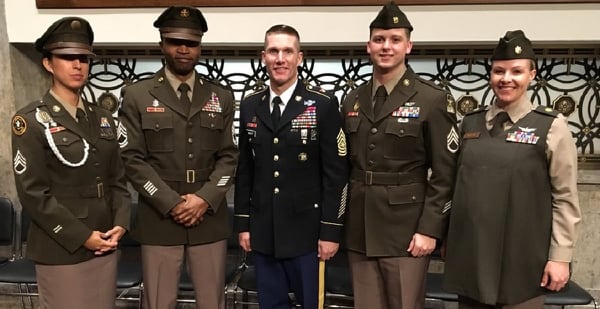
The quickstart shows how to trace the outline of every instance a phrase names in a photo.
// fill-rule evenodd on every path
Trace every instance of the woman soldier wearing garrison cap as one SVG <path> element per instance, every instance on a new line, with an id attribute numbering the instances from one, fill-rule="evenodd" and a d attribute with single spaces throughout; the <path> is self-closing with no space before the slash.
<path id="1" fill-rule="evenodd" d="M 540 106 L 535 109 L 527 96 L 527 87 L 535 77 L 535 55 L 531 44 L 521 30 L 507 32 L 493 52 L 490 76 L 490 84 L 495 96 L 495 102 L 490 106 L 473 111 L 464 118 L 461 128 L 461 148 L 448 237 L 444 288 L 459 295 L 459 308 L 543 308 L 545 291 L 559 291 L 569 281 L 569 269 L 580 216 L 576 184 L 577 172 L 577 152 L 565 118 L 548 107 Z"/>
<path id="2" fill-rule="evenodd" d="M 130 200 L 125 181 L 113 119 L 110 112 L 82 100 L 80 93 L 88 78 L 90 57 L 94 56 L 92 51 L 93 33 L 88 21 L 75 17 L 66 17 L 54 22 L 35 43 L 36 49 L 42 53 L 42 65 L 52 75 L 52 86 L 43 97 L 18 111 L 12 119 L 12 147 L 14 159 L 14 174 L 19 198 L 24 210 L 32 219 L 28 237 L 27 256 L 35 262 L 40 304 L 40 308 L 106 309 L 115 307 L 117 256 L 114 252 L 120 239 L 128 228 L 130 212 Z"/>

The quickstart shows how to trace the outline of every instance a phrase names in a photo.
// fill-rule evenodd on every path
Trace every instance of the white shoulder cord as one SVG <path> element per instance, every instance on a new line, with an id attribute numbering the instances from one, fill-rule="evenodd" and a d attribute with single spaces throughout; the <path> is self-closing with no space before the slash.
<path id="1" fill-rule="evenodd" d="M 84 146 L 83 153 L 83 157 L 80 161 L 76 163 L 70 162 L 64 158 L 64 157 L 59 151 L 52 137 L 52 133 L 50 131 L 50 127 L 49 123 L 52 122 L 52 118 L 45 112 L 39 110 L 39 108 L 36 108 L 36 120 L 45 127 L 45 135 L 49 145 L 56 157 L 64 164 L 70 167 L 79 167 L 83 165 L 87 160 L 89 153 L 89 145 L 87 141 L 83 137 L 81 138 L 83 142 Z"/>

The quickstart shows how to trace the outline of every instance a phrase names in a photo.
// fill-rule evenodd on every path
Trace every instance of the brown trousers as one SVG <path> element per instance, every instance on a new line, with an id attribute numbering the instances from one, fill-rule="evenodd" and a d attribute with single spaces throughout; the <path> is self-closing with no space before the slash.
<path id="1" fill-rule="evenodd" d="M 106 256 L 98 257 L 92 259 L 81 263 L 69 265 L 49 265 L 35 264 L 36 276 L 38 287 L 40 309 L 54 309 L 58 308 L 65 309 L 115 309 L 116 285 L 116 279 L 118 255 L 115 252 Z"/>
<path id="2" fill-rule="evenodd" d="M 184 255 L 187 262 L 188 269 L 194 288 L 197 309 L 223 309 L 225 305 L 224 289 L 225 285 L 226 240 L 212 243 L 190 246 L 179 245 L 171 246 L 157 246 L 141 245 L 143 272 L 144 296 L 144 309 L 175 309 L 178 293 L 178 284 L 180 280 L 181 268 L 184 263 Z"/>
<path id="3" fill-rule="evenodd" d="M 355 307 L 357 309 L 423 309 L 425 300 L 425 281 L 430 259 L 429 257 L 414 258 L 410 257 L 392 257 L 370 258 L 360 253 L 349 251 L 348 254 L 352 277 Z"/>
<path id="4" fill-rule="evenodd" d="M 459 296 L 459 309 L 542 309 L 544 305 L 545 296 L 542 295 L 525 301 L 524 302 L 512 305 L 489 305 L 480 303 L 472 299 L 465 297 Z"/>

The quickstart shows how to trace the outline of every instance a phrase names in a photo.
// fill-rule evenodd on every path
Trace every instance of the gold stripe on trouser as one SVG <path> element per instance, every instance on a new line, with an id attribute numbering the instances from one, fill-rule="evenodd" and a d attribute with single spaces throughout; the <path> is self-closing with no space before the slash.
<path id="1" fill-rule="evenodd" d="M 319 260 L 319 275 L 318 273 L 319 278 L 318 297 L 318 309 L 323 309 L 324 307 L 325 293 L 325 261 L 321 260 Z"/>

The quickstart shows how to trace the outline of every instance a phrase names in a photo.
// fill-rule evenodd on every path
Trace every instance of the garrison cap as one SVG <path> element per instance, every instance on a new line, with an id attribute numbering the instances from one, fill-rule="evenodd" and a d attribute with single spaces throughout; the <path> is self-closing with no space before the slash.
<path id="1" fill-rule="evenodd" d="M 207 22 L 199 9 L 187 6 L 171 6 L 162 13 L 154 23 L 154 27 L 159 28 L 162 37 L 186 40 L 200 42 L 204 32 L 207 32 Z"/>
<path id="2" fill-rule="evenodd" d="M 58 20 L 51 25 L 41 37 L 36 40 L 35 45 L 36 50 L 42 53 L 49 53 L 59 55 L 87 55 L 96 56 L 92 51 L 92 45 L 94 36 L 93 31 L 90 25 L 85 19 L 77 17 L 65 17 Z"/>
<path id="3" fill-rule="evenodd" d="M 394 2 L 395 1 L 391 1 L 384 6 L 379 12 L 375 19 L 370 23 L 370 29 L 377 28 L 385 29 L 400 28 L 405 28 L 412 32 L 413 28 L 405 14 L 402 12 Z"/>
<path id="4" fill-rule="evenodd" d="M 516 30 L 512 31 L 507 31 L 504 37 L 500 38 L 498 44 L 494 50 L 492 55 L 491 60 L 500 60 L 523 59 L 530 59 L 534 60 L 536 59 L 534 51 L 531 43 L 522 30 Z"/>

